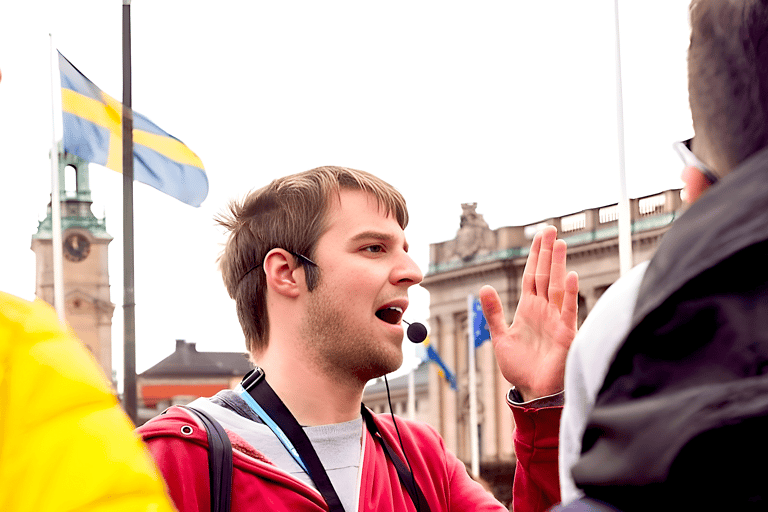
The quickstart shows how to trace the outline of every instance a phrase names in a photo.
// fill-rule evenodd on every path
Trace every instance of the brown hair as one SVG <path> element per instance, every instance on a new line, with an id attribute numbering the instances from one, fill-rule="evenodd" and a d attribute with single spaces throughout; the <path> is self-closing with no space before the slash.
<path id="1" fill-rule="evenodd" d="M 214 219 L 229 231 L 225 246 L 218 260 L 227 292 L 236 302 L 238 317 L 245 335 L 247 351 L 252 354 L 264 350 L 268 344 L 269 322 L 266 306 L 266 282 L 264 272 L 259 268 L 268 252 L 274 248 L 280 248 L 312 259 L 316 244 L 326 229 L 326 216 L 331 196 L 338 196 L 341 189 L 361 190 L 371 194 L 386 213 L 393 216 L 404 230 L 408 222 L 408 213 L 404 198 L 394 187 L 367 172 L 342 167 L 326 166 L 277 179 L 265 187 L 250 193 L 243 199 L 230 202 L 226 211 Z M 304 266 L 308 288 L 311 292 L 319 280 L 319 269 L 297 257 L 298 264 Z"/>
<path id="2" fill-rule="evenodd" d="M 726 173 L 768 144 L 768 36 L 768 0 L 693 0 L 691 4 L 691 39 L 688 53 L 689 85 L 689 97 L 697 138 L 702 133 L 704 143 L 711 147 L 714 161 L 710 163 L 720 172 Z"/>

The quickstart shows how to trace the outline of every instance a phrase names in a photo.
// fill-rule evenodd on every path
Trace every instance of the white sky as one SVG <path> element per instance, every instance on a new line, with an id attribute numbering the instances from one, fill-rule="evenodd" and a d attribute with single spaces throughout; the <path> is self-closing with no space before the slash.
<path id="1" fill-rule="evenodd" d="M 229 201 L 280 176 L 324 165 L 342 165 L 370 171 L 396 186 L 410 203 L 411 223 L 406 232 L 414 258 L 426 274 L 430 244 L 456 237 L 462 202 L 475 202 L 491 228 L 524 224 L 616 202 L 619 198 L 613 1 L 389 1 L 204 2 L 192 0 L 134 0 L 132 5 L 133 107 L 188 145 L 205 163 L 211 190 L 203 206 L 195 209 L 140 183 L 135 185 L 136 309 L 137 369 L 140 373 L 172 352 L 178 337 L 196 343 L 199 350 L 244 350 L 244 343 L 233 303 L 226 294 L 215 264 L 223 236 L 211 219 Z M 123 4 L 118 0 L 36 0 L 0 3 L 0 154 L 5 182 L 0 188 L 0 208 L 3 257 L 0 290 L 33 299 L 36 262 L 29 243 L 46 211 L 50 190 L 51 106 L 49 32 L 59 50 L 93 82 L 114 98 L 122 98 L 121 24 Z M 627 186 L 630 198 L 680 186 L 681 166 L 670 143 L 693 135 L 687 99 L 685 54 L 689 35 L 687 0 L 620 1 Z M 122 212 L 122 176 L 93 164 L 90 172 L 95 214 L 106 219 L 111 242 L 109 267 L 112 285 L 114 366 L 121 374 L 123 329 Z M 413 290 L 407 320 L 428 320 L 428 292 Z"/>

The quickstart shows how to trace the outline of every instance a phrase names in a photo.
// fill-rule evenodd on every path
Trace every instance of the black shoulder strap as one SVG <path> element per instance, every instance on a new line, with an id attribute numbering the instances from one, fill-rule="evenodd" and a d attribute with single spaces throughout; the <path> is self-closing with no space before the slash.
<path id="1" fill-rule="evenodd" d="M 244 377 L 241 386 L 278 427 L 291 443 L 306 466 L 307 472 L 324 498 L 331 512 L 344 511 L 340 500 L 330 480 L 311 443 L 303 430 L 294 417 L 264 378 L 264 371 L 258 368 Z M 386 442 L 375 423 L 371 414 L 365 406 L 361 404 L 361 412 L 370 433 L 382 446 L 387 456 L 395 466 L 400 482 L 406 489 L 419 512 L 430 512 L 429 506 L 414 477 L 405 464 Z"/>
<path id="2" fill-rule="evenodd" d="M 222 426 L 213 417 L 201 410 L 188 406 L 183 407 L 197 416 L 204 424 L 207 434 L 209 450 L 208 454 L 211 501 L 211 512 L 229 512 L 231 503 L 233 459 L 231 442 Z"/>
<path id="3" fill-rule="evenodd" d="M 363 405 L 361 408 L 361 413 L 366 423 L 366 425 L 373 438 L 377 440 L 395 467 L 401 484 L 405 487 L 418 511 L 423 512 L 431 512 L 428 503 L 416 481 L 415 477 L 402 460 L 386 441 L 377 426 L 370 411 Z"/>
<path id="4" fill-rule="evenodd" d="M 306 465 L 310 477 L 325 500 L 331 512 L 345 512 L 341 502 L 318 456 L 306 434 L 292 414 L 268 384 L 262 380 L 259 386 L 248 386 L 247 391 L 283 431 L 297 450 L 299 455 Z"/>

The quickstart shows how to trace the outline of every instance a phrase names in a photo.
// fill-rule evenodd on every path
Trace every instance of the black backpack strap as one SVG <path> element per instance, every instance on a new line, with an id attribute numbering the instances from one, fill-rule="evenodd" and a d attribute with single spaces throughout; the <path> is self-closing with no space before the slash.
<path id="1" fill-rule="evenodd" d="M 197 416 L 205 426 L 209 446 L 208 455 L 211 502 L 211 512 L 229 512 L 231 504 L 232 478 L 233 468 L 233 456 L 231 443 L 224 429 L 217 420 L 202 410 L 188 406 L 181 406 Z"/>
<path id="2" fill-rule="evenodd" d="M 413 474 L 402 460 L 386 441 L 377 426 L 370 411 L 363 405 L 361 408 L 361 413 L 366 423 L 367 428 L 371 435 L 383 448 L 388 457 L 394 465 L 401 483 L 405 488 L 410 496 L 418 511 L 423 512 L 431 512 L 428 503 L 416 481 Z"/>

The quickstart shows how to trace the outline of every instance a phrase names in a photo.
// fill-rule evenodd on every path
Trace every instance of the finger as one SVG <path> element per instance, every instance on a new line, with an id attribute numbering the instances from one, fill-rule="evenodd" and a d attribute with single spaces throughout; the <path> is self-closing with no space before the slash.
<path id="1" fill-rule="evenodd" d="M 479 296 L 490 334 L 492 339 L 498 339 L 505 331 L 507 327 L 502 304 L 499 295 L 493 287 L 486 285 L 481 288 L 479 292 Z"/>
<path id="2" fill-rule="evenodd" d="M 561 321 L 569 328 L 575 331 L 577 327 L 578 313 L 578 292 L 579 288 L 578 281 L 578 277 L 577 273 L 572 271 L 568 273 L 565 279 L 565 290 L 561 314 Z"/>
<path id="3" fill-rule="evenodd" d="M 550 278 L 550 273 L 552 258 L 552 250 L 557 234 L 556 228 L 552 226 L 548 226 L 542 230 L 541 243 L 538 258 L 537 266 L 535 272 L 535 279 L 536 295 L 540 297 L 547 298 Z"/>
<path id="4" fill-rule="evenodd" d="M 542 235 L 541 231 L 539 231 L 534 236 L 523 273 L 522 286 L 522 294 L 536 294 L 535 283 L 535 277 Z"/>
<path id="5" fill-rule="evenodd" d="M 549 286 L 548 294 L 550 303 L 556 305 L 559 310 L 562 309 L 563 297 L 565 290 L 566 268 L 566 261 L 567 245 L 565 241 L 561 240 L 556 240 L 553 246 Z"/>

